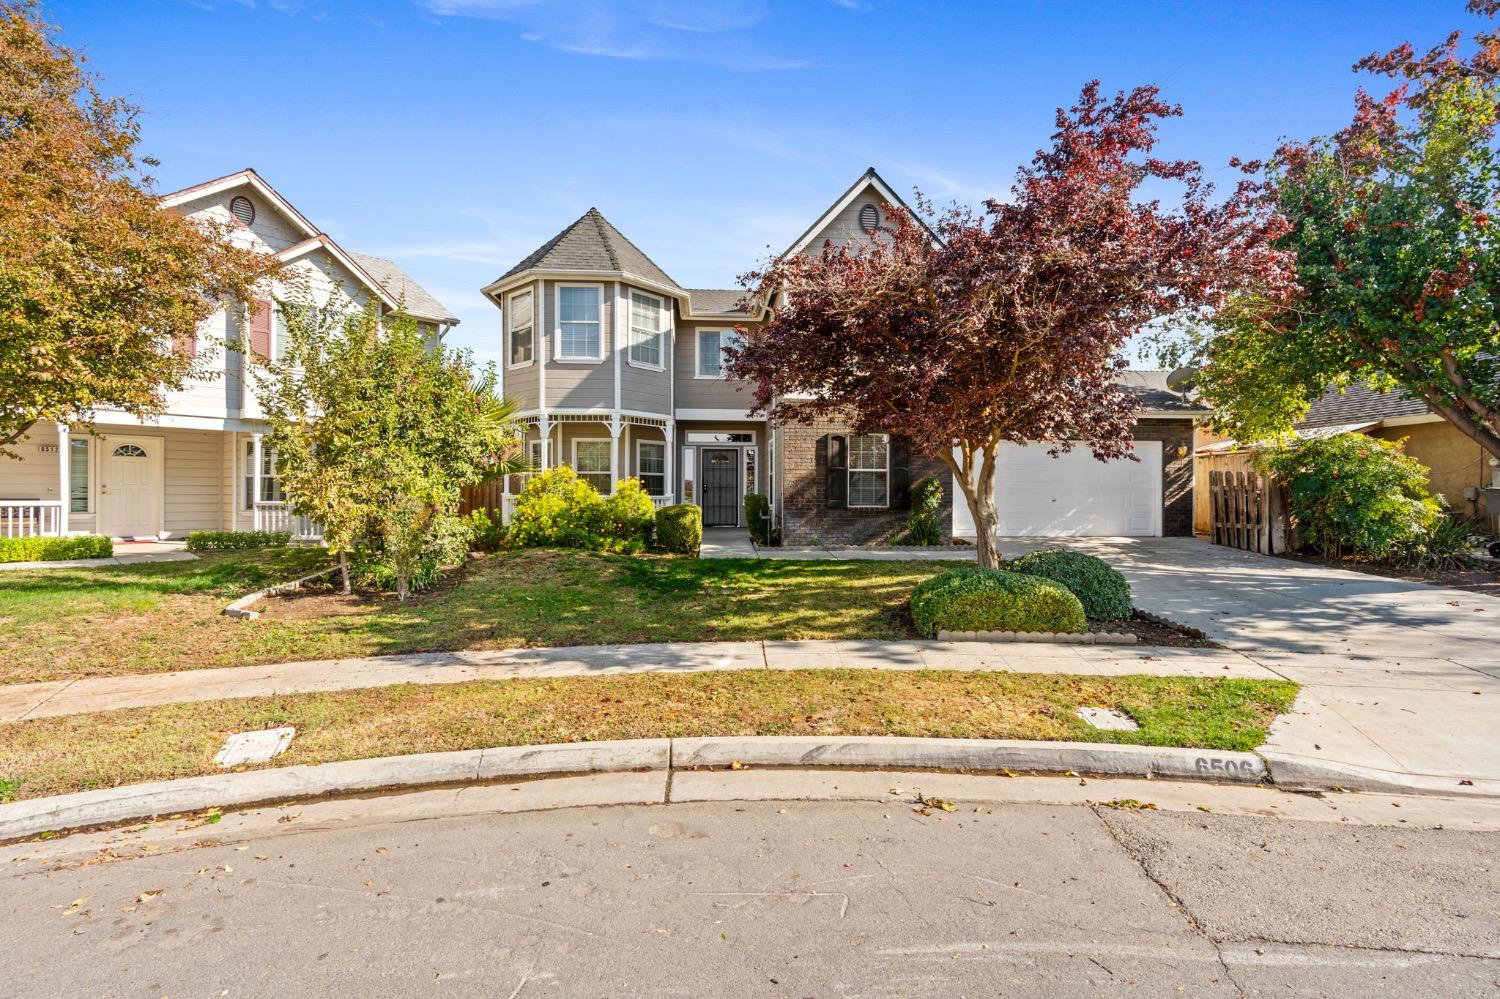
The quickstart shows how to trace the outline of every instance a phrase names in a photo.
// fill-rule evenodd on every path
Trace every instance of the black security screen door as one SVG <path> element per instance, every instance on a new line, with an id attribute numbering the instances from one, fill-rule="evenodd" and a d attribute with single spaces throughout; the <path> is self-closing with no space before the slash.
<path id="1" fill-rule="evenodd" d="M 702 489 L 703 521 L 705 526 L 736 526 L 739 520 L 738 449 L 705 449 L 702 453 Z"/>

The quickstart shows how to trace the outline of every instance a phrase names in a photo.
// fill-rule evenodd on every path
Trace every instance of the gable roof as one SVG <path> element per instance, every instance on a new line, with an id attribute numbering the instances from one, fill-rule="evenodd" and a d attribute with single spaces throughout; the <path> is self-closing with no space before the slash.
<path id="1" fill-rule="evenodd" d="M 804 231 L 781 256 L 788 256 L 802 252 L 819 232 L 851 203 L 859 192 L 867 185 L 875 188 L 876 192 L 890 204 L 898 206 L 908 211 L 927 229 L 927 226 L 883 178 L 871 166 L 820 216 Z"/>
<path id="2" fill-rule="evenodd" d="M 1149 412 L 1193 414 L 1208 414 L 1211 409 L 1168 387 L 1167 381 L 1170 371 L 1154 369 L 1128 369 L 1117 372 L 1115 385 L 1130 392 L 1138 399 L 1143 410 Z"/>
<path id="3" fill-rule="evenodd" d="M 590 208 L 585 214 L 499 277 L 493 285 L 528 270 L 575 271 L 583 273 L 613 272 L 633 275 L 672 289 L 681 290 L 678 284 L 606 219 L 597 208 Z"/>
<path id="4" fill-rule="evenodd" d="M 1372 422 L 1399 417 L 1425 415 L 1430 411 L 1426 402 L 1409 396 L 1399 389 L 1389 392 L 1378 392 L 1361 383 L 1355 383 L 1342 391 L 1330 390 L 1312 404 L 1300 425 L 1310 427 L 1368 421 Z"/>
<path id="5" fill-rule="evenodd" d="M 448 325 L 458 325 L 459 319 L 452 315 L 452 311 L 403 271 L 397 264 L 387 259 L 350 251 L 349 255 L 393 297 L 403 305 L 405 312 L 414 318 L 428 320 Z"/>
<path id="6" fill-rule="evenodd" d="M 248 167 L 243 170 L 192 186 L 162 196 L 157 200 L 162 208 L 172 208 L 193 200 L 230 190 L 242 186 L 248 186 L 277 209 L 306 237 L 320 236 L 321 231 L 257 173 L 254 169 Z"/>

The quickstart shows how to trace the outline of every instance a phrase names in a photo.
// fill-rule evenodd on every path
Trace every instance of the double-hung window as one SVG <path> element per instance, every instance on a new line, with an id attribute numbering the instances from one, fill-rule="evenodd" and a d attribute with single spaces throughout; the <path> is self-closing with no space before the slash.
<path id="1" fill-rule="evenodd" d="M 697 354 L 696 377 L 701 378 L 725 378 L 726 360 L 724 354 L 725 349 L 739 347 L 739 335 L 733 330 L 720 330 L 700 329 L 697 333 Z"/>
<path id="2" fill-rule="evenodd" d="M 573 446 L 574 469 L 580 479 L 587 481 L 602 494 L 607 494 L 612 490 L 611 467 L 611 448 L 614 442 L 610 439 L 574 439 Z"/>
<path id="3" fill-rule="evenodd" d="M 557 290 L 558 328 L 557 360 L 602 360 L 602 299 L 600 285 L 560 285 Z"/>
<path id="4" fill-rule="evenodd" d="M 653 497 L 665 497 L 665 475 L 666 445 L 662 442 L 639 441 L 637 445 L 637 474 L 647 494 Z"/>
<path id="5" fill-rule="evenodd" d="M 665 311 L 662 299 L 633 290 L 630 294 L 630 345 L 629 360 L 633 364 L 662 369 L 662 342 L 665 323 Z"/>
<path id="6" fill-rule="evenodd" d="M 279 480 L 274 449 L 262 446 L 262 453 L 260 502 L 283 502 L 287 499 Z M 256 500 L 254 492 L 254 441 L 246 441 L 244 471 L 244 510 L 252 509 Z"/>
<path id="7" fill-rule="evenodd" d="M 507 318 L 509 329 L 509 365 L 514 366 L 521 366 L 533 363 L 535 347 L 534 335 L 535 327 L 533 292 L 528 290 L 511 296 L 508 301 Z"/>
<path id="8" fill-rule="evenodd" d="M 850 436 L 849 443 L 847 504 L 851 508 L 884 508 L 889 506 L 889 436 L 882 434 Z"/>

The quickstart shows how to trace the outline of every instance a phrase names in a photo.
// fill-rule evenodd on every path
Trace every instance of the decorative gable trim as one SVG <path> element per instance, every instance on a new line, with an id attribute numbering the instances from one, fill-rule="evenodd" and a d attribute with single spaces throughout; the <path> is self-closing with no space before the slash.
<path id="1" fill-rule="evenodd" d="M 164 208 L 174 208 L 191 201 L 244 187 L 248 187 L 279 211 L 307 238 L 319 235 L 318 229 L 250 167 L 242 171 L 173 192 L 159 198 L 159 205 Z"/>
<path id="2" fill-rule="evenodd" d="M 806 230 L 782 255 L 789 256 L 803 252 L 829 223 L 846 209 L 866 187 L 873 187 L 877 194 L 888 203 L 911 211 L 910 207 L 871 166 L 847 189 L 845 193 Z"/>

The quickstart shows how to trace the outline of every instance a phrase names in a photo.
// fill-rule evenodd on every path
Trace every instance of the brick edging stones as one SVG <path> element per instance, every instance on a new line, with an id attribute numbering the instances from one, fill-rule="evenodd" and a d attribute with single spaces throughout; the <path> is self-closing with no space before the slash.
<path id="1" fill-rule="evenodd" d="M 1270 780 L 1264 761 L 1251 753 L 1152 747 L 1126 744 L 882 737 L 804 737 L 724 737 L 614 741 L 497 748 L 411 755 L 220 774 L 73 793 L 0 805 L 0 842 L 81 827 L 113 824 L 170 814 L 360 792 L 583 773 L 745 766 L 1033 772 L 1207 780 L 1254 784 Z"/>

